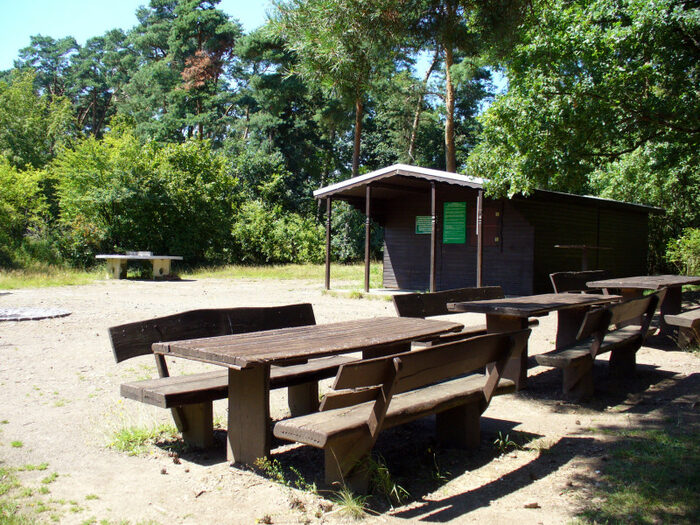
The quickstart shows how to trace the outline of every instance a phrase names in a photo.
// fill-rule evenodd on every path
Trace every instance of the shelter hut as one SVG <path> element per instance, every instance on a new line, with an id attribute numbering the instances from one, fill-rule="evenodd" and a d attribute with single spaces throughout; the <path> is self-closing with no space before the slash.
<path id="1" fill-rule="evenodd" d="M 649 213 L 662 211 L 657 208 L 593 197 L 538 190 L 529 196 L 494 199 L 484 197 L 484 179 L 408 165 L 397 164 L 315 190 L 314 197 L 326 201 L 327 226 L 325 288 L 330 289 L 331 229 L 332 201 L 343 200 L 364 213 L 366 218 L 365 261 L 365 290 L 369 291 L 369 246 L 371 219 L 384 228 L 383 267 L 383 286 L 387 288 L 432 291 L 473 286 L 500 285 L 507 295 L 524 295 L 551 291 L 549 273 L 589 267 L 608 270 L 611 277 L 646 274 Z"/>

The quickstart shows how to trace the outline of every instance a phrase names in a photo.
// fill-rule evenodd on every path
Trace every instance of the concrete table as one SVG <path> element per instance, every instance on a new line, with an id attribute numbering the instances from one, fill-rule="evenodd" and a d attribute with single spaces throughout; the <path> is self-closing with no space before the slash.
<path id="1" fill-rule="evenodd" d="M 153 255 L 149 252 L 137 252 L 135 253 L 128 253 L 124 255 L 110 255 L 104 254 L 96 255 L 96 259 L 103 259 L 107 261 L 108 273 L 109 277 L 115 279 L 121 279 L 126 277 L 128 260 L 151 260 L 153 268 L 153 279 L 160 278 L 170 275 L 171 260 L 183 260 L 182 256 Z"/>

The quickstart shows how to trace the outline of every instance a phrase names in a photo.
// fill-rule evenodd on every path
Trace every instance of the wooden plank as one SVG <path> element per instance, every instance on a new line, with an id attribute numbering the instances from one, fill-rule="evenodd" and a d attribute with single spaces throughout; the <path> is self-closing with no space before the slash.
<path id="1" fill-rule="evenodd" d="M 554 272 L 549 275 L 553 288 L 555 293 L 572 292 L 570 291 L 580 292 L 588 289 L 586 283 L 589 281 L 601 280 L 606 278 L 609 273 L 605 270 L 588 270 L 584 271 Z"/>
<path id="2" fill-rule="evenodd" d="M 503 292 L 500 286 L 488 286 L 484 287 L 462 288 L 430 293 L 420 293 L 398 294 L 393 296 L 394 307 L 398 315 L 402 317 L 408 317 L 423 318 L 433 316 L 457 313 L 448 309 L 446 304 L 467 301 L 502 298 Z"/>
<path id="3" fill-rule="evenodd" d="M 700 320 L 700 307 L 695 309 L 691 310 L 674 315 L 666 315 L 664 316 L 666 323 L 675 326 L 686 328 L 693 328 Z"/>
<path id="4" fill-rule="evenodd" d="M 471 402 L 478 401 L 483 398 L 482 391 L 486 381 L 485 375 L 478 374 L 459 378 L 418 389 L 394 395 L 387 411 L 382 427 L 384 429 L 403 424 L 445 410 Z M 366 427 L 373 401 L 353 406 L 311 414 L 297 418 L 279 421 L 275 424 L 274 433 L 276 437 L 305 443 L 322 449 L 331 438 L 342 435 L 352 436 L 359 435 Z"/>
<path id="5" fill-rule="evenodd" d="M 154 352 L 239 368 L 252 367 L 267 363 L 279 364 L 302 357 L 311 358 L 359 351 L 379 346 L 407 342 L 442 333 L 462 329 L 461 323 L 392 317 L 357 320 L 311 326 L 288 328 L 228 336 L 153 344 Z"/>
<path id="6" fill-rule="evenodd" d="M 250 307 L 194 310 L 167 316 L 110 327 L 109 334 L 115 359 L 117 363 L 136 356 L 152 354 L 152 343 L 199 338 L 279 328 L 286 326 L 297 326 L 315 324 L 312 305 L 308 303 L 270 307 Z"/>
<path id="7" fill-rule="evenodd" d="M 450 303 L 447 308 L 457 312 L 466 312 L 489 313 L 522 317 L 542 316 L 551 312 L 567 308 L 609 303 L 618 300 L 620 296 L 596 294 L 545 294 L 512 298 L 465 302 Z"/>
<path id="8" fill-rule="evenodd" d="M 414 351 L 400 355 L 402 365 L 401 380 L 396 392 L 404 392 L 424 385 L 433 383 L 480 368 L 499 359 L 513 344 L 512 338 L 517 338 L 519 347 L 513 352 L 521 352 L 530 331 L 525 330 L 516 334 L 496 334 L 480 336 L 462 341 L 453 342 Z M 382 384 L 385 378 L 387 358 L 359 361 L 341 366 L 333 385 L 334 390 L 368 387 Z"/>
<path id="9" fill-rule="evenodd" d="M 651 276 L 637 276 L 600 280 L 596 280 L 586 283 L 590 288 L 629 288 L 652 289 L 659 289 L 665 287 L 671 287 L 695 284 L 700 284 L 700 276 L 661 275 L 655 275 Z"/>

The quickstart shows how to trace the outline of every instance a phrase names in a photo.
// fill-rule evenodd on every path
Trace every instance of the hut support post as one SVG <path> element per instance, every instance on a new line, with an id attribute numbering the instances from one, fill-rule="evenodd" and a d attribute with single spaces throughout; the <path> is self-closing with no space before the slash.
<path id="1" fill-rule="evenodd" d="M 330 289 L 330 273 L 331 251 L 331 216 L 332 200 L 329 196 L 326 199 L 326 248 L 325 271 L 325 289 L 328 290 Z"/>
<path id="2" fill-rule="evenodd" d="M 367 184 L 366 191 L 366 198 L 365 209 L 366 213 L 365 228 L 365 269 L 364 288 L 366 293 L 368 293 L 370 288 L 370 238 L 371 234 L 370 213 L 371 186 Z"/>
<path id="3" fill-rule="evenodd" d="M 476 287 L 482 287 L 483 251 L 483 190 L 478 190 L 476 216 L 477 248 L 476 280 Z"/>
<path id="4" fill-rule="evenodd" d="M 436 245 L 437 241 L 437 236 L 436 197 L 436 187 L 435 182 L 431 182 L 431 228 L 430 265 L 430 292 L 436 292 L 436 253 L 437 249 Z"/>

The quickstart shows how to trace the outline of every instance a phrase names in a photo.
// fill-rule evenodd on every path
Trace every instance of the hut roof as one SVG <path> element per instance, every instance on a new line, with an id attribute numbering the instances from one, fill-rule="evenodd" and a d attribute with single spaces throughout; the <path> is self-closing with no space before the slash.
<path id="1" fill-rule="evenodd" d="M 436 182 L 468 187 L 476 189 L 483 189 L 486 179 L 420 167 L 402 164 L 396 164 L 375 171 L 339 182 L 314 191 L 314 197 L 318 199 L 330 197 L 343 200 L 354 200 L 364 198 L 364 188 L 371 183 L 373 198 L 389 198 L 398 196 L 401 192 L 425 192 L 429 186 L 425 183 Z M 545 190 L 535 190 L 535 197 L 556 200 L 564 200 L 582 204 L 623 208 L 646 213 L 655 213 L 664 212 L 660 208 L 644 205 L 619 201 L 592 196 L 585 196 Z"/>

